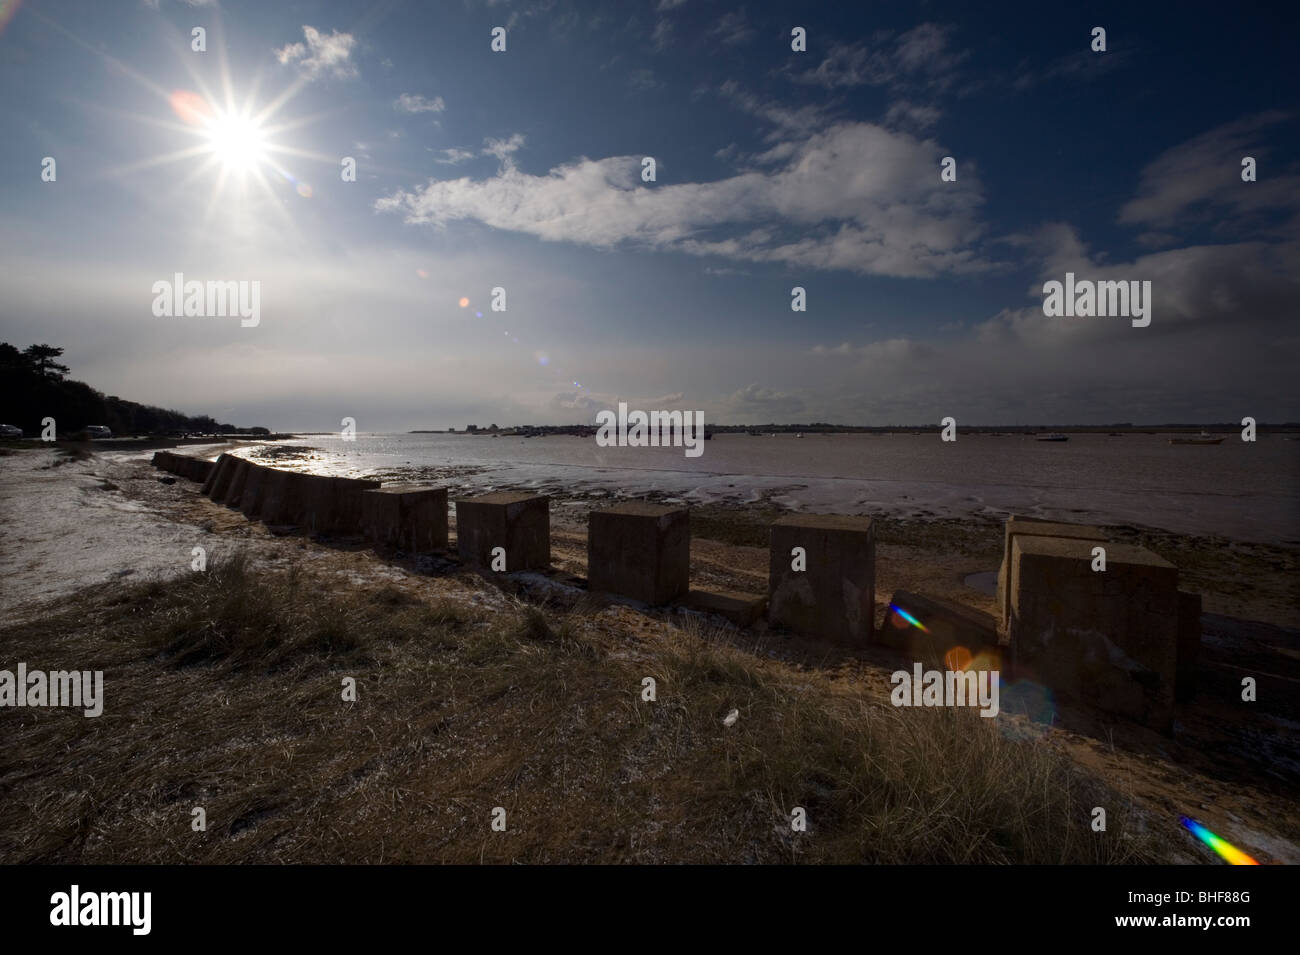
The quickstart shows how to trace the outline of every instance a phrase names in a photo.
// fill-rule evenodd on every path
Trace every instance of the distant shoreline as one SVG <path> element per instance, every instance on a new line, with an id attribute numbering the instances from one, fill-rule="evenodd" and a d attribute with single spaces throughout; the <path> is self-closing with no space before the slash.
<path id="1" fill-rule="evenodd" d="M 1025 426 L 957 425 L 957 434 L 1008 435 L 1032 435 L 1042 433 L 1140 435 L 1199 433 L 1204 432 L 1215 435 L 1238 434 L 1242 429 L 1242 425 L 1220 423 L 1210 424 L 1114 425 L 1044 425 Z M 865 426 L 814 424 L 779 424 L 743 425 L 709 424 L 709 431 L 716 434 L 733 433 L 874 434 L 919 434 L 940 432 L 941 427 L 935 424 L 900 426 Z M 401 432 L 372 432 L 382 433 L 471 435 L 475 436 L 531 434 L 537 436 L 596 433 L 595 425 L 514 425 L 496 428 L 456 429 L 418 429 Z M 1300 433 L 1300 423 L 1257 423 L 1256 433 Z M 335 432 L 298 432 L 298 435 L 331 434 Z"/>

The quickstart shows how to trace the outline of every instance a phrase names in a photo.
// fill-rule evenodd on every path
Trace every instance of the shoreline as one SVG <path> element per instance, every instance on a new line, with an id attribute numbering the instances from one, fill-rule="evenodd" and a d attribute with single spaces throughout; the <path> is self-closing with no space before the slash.
<path id="1" fill-rule="evenodd" d="M 295 533 L 283 537 L 202 496 L 197 485 L 183 479 L 166 484 L 144 455 L 94 456 L 57 465 L 55 452 L 35 451 L 0 457 L 0 493 L 5 521 L 24 525 L 12 548 L 1 553 L 8 590 L 2 603 L 10 628 L 34 625 L 41 615 L 85 600 L 90 613 L 138 585 L 185 586 L 192 547 L 199 543 L 217 564 L 241 554 L 270 573 L 298 569 L 331 591 L 366 593 L 384 587 L 420 601 L 435 600 L 494 614 L 508 614 L 520 600 L 553 613 L 575 614 L 622 642 L 659 639 L 660 627 L 697 618 L 700 626 L 719 627 L 717 620 L 672 611 L 645 611 L 622 602 L 594 603 L 588 594 L 540 575 L 520 574 L 503 587 L 437 559 L 379 551 L 350 540 L 320 541 Z M 1041 738 L 1088 772 L 1131 780 L 1133 797 L 1150 813 L 1197 810 L 1215 832 L 1235 834 L 1267 859 L 1300 863 L 1300 808 L 1295 799 L 1300 753 L 1282 728 L 1247 725 L 1227 707 L 1205 701 L 1181 712 L 1179 737 L 1171 741 L 1141 727 L 1061 706 Z M 1264 653 L 1278 638 L 1298 647 L 1293 552 L 1239 543 L 1207 551 L 1205 540 L 1130 527 L 1126 531 L 1179 566 L 1189 587 L 1205 596 L 1206 652 L 1235 656 Z M 879 519 L 877 562 L 877 617 L 895 589 L 906 589 L 991 612 L 995 598 L 964 583 L 970 574 L 996 570 L 1001 550 L 1001 524 L 992 521 Z M 766 522 L 781 510 L 770 502 L 765 507 L 712 505 L 693 507 L 692 587 L 763 593 L 767 574 Z M 747 656 L 814 676 L 827 694 L 849 685 L 880 700 L 888 699 L 888 674 L 898 663 L 890 650 L 869 647 L 854 651 L 758 629 L 722 626 L 714 635 Z M 585 574 L 584 510 L 554 508 L 552 566 L 562 573 Z"/>
<path id="2" fill-rule="evenodd" d="M 1274 477 L 1248 495 L 1237 486 L 1247 460 L 1220 449 L 1169 449 L 1164 443 L 1135 448 L 1140 464 L 1126 464 L 1121 483 L 1110 482 L 1094 447 L 1063 451 L 1029 440 L 1015 448 L 995 439 L 975 439 L 956 459 L 935 452 L 930 440 L 904 436 L 899 444 L 866 436 L 812 436 L 796 445 L 790 435 L 767 441 L 732 435 L 715 439 L 716 452 L 689 465 L 679 455 L 642 450 L 613 458 L 594 451 L 588 440 L 560 437 L 548 449 L 524 438 L 495 441 L 466 452 L 457 439 L 431 435 L 432 444 L 406 445 L 402 436 L 376 436 L 372 442 L 269 443 L 240 453 L 259 463 L 287 469 L 396 483 L 447 485 L 452 494 L 514 489 L 549 495 L 562 508 L 567 500 L 622 496 L 684 504 L 769 505 L 795 511 L 925 520 L 940 518 L 999 523 L 1011 514 L 1031 519 L 1136 528 L 1213 539 L 1300 549 L 1300 501 L 1290 486 Z M 1224 493 L 1179 470 L 1208 452 L 1218 463 L 1218 480 L 1230 482 Z M 1292 445 L 1279 442 L 1266 452 L 1277 467 L 1291 467 Z M 1148 486 L 1139 483 L 1147 466 L 1164 468 L 1164 477 Z M 819 467 L 800 466 L 804 454 L 826 457 Z M 846 458 L 842 442 L 858 442 Z M 1045 477 L 1034 469 L 1051 468 Z"/>

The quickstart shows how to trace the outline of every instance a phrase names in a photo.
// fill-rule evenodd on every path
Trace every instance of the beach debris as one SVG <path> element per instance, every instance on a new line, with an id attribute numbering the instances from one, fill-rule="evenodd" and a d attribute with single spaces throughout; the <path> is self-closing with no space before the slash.
<path id="1" fill-rule="evenodd" d="M 737 722 L 739 715 L 738 709 L 733 708 L 722 721 L 724 726 L 729 727 L 733 726 Z"/>

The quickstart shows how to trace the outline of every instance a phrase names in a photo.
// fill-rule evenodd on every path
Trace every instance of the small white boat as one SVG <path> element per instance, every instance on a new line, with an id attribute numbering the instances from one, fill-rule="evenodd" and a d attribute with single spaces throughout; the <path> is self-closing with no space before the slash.
<path id="1" fill-rule="evenodd" d="M 1226 436 L 1213 436 L 1206 432 L 1201 432 L 1199 436 L 1178 437 L 1170 439 L 1170 445 L 1216 445 L 1222 443 Z"/>

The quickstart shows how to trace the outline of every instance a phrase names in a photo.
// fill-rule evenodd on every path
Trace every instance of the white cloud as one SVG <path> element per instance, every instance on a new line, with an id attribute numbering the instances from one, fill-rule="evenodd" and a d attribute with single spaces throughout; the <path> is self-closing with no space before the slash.
<path id="1" fill-rule="evenodd" d="M 819 65 L 794 76 L 797 82 L 822 86 L 828 89 L 866 85 L 900 87 L 946 88 L 955 79 L 956 69 L 968 55 L 967 51 L 951 51 L 949 44 L 952 28 L 930 23 L 924 23 L 895 37 L 889 33 L 877 34 L 872 44 L 835 44 Z"/>
<path id="2" fill-rule="evenodd" d="M 445 110 L 445 103 L 442 97 L 438 96 L 431 100 L 419 94 L 402 93 L 394 102 L 394 108 L 406 113 L 439 112 Z"/>
<path id="3" fill-rule="evenodd" d="M 352 35 L 335 31 L 326 36 L 312 26 L 303 25 L 305 42 L 292 43 L 274 51 L 280 63 L 285 65 L 296 63 L 301 74 L 308 79 L 316 79 L 327 75 L 342 79 L 358 76 L 358 70 L 350 58 L 356 40 Z"/>
<path id="4" fill-rule="evenodd" d="M 760 386 L 756 383 L 752 383 L 727 396 L 720 404 L 726 416 L 730 420 L 752 423 L 764 423 L 805 411 L 805 400 L 798 395 Z M 762 416 L 767 416 L 766 421 L 759 420 Z"/>
<path id="5" fill-rule="evenodd" d="M 433 160 L 444 164 L 457 164 L 473 158 L 477 154 L 470 150 L 463 150 L 455 147 L 442 150 L 443 158 Z"/>
<path id="6" fill-rule="evenodd" d="M 1018 74 L 1012 83 L 1013 89 L 1024 90 L 1051 79 L 1062 78 L 1087 80 L 1095 78 L 1129 63 L 1128 51 L 1110 50 L 1101 56 L 1087 47 L 1065 55 L 1040 70 L 1029 68 L 1023 60 L 1018 69 Z"/>
<path id="7" fill-rule="evenodd" d="M 791 140 L 805 138 L 828 123 L 828 109 L 815 103 L 792 107 L 765 100 L 743 90 L 735 80 L 726 80 L 718 89 L 719 94 L 735 103 L 740 108 L 763 119 L 775 128 L 765 136 L 770 141 L 784 138 Z"/>
<path id="8" fill-rule="evenodd" d="M 643 92 L 655 89 L 661 85 L 656 79 L 653 71 L 648 69 L 639 69 L 634 71 L 630 74 L 628 79 L 629 85 L 634 91 Z"/>
<path id="9" fill-rule="evenodd" d="M 1221 231 L 1241 230 L 1261 224 L 1261 217 L 1275 212 L 1292 216 L 1282 230 L 1294 236 L 1300 225 L 1300 178 L 1293 169 L 1269 168 L 1266 158 L 1268 129 L 1292 118 L 1281 111 L 1269 111 L 1211 129 L 1162 153 L 1142 170 L 1137 195 L 1120 209 L 1118 222 L 1163 228 L 1200 221 L 1213 221 Z M 1241 181 L 1241 159 L 1249 154 L 1264 166 L 1256 182 Z"/>
<path id="10" fill-rule="evenodd" d="M 940 110 L 931 106 L 917 104 L 903 100 L 892 104 L 886 114 L 885 123 L 891 127 L 918 131 L 922 131 L 934 126 L 942 115 Z"/>
<path id="11" fill-rule="evenodd" d="M 411 191 L 399 191 L 375 203 L 378 210 L 401 213 L 408 222 L 442 226 L 466 219 L 544 239 L 605 248 L 624 243 L 732 259 L 907 277 L 986 269 L 972 247 L 982 231 L 975 214 L 981 200 L 977 170 L 967 167 L 961 192 L 945 188 L 936 172 L 942 152 L 937 144 L 866 123 L 842 123 L 784 148 L 784 158 L 768 171 L 749 170 L 719 181 L 644 186 L 639 177 L 641 156 L 582 158 L 535 177 L 507 162 L 493 178 L 433 181 Z M 507 155 L 518 136 L 491 154 Z"/>
<path id="12" fill-rule="evenodd" d="M 673 29 L 671 22 L 665 18 L 661 18 L 656 24 L 651 37 L 653 49 L 657 51 L 661 51 L 667 47 L 671 40 Z"/>
<path id="13" fill-rule="evenodd" d="M 522 134 L 516 133 L 504 140 L 489 138 L 485 140 L 485 147 L 482 155 L 491 155 L 500 160 L 504 160 L 523 146 L 526 137 Z"/>
<path id="14" fill-rule="evenodd" d="M 753 38 L 756 32 L 749 24 L 743 9 L 724 14 L 709 33 L 710 37 L 717 38 L 724 46 L 733 46 L 747 42 Z"/>

